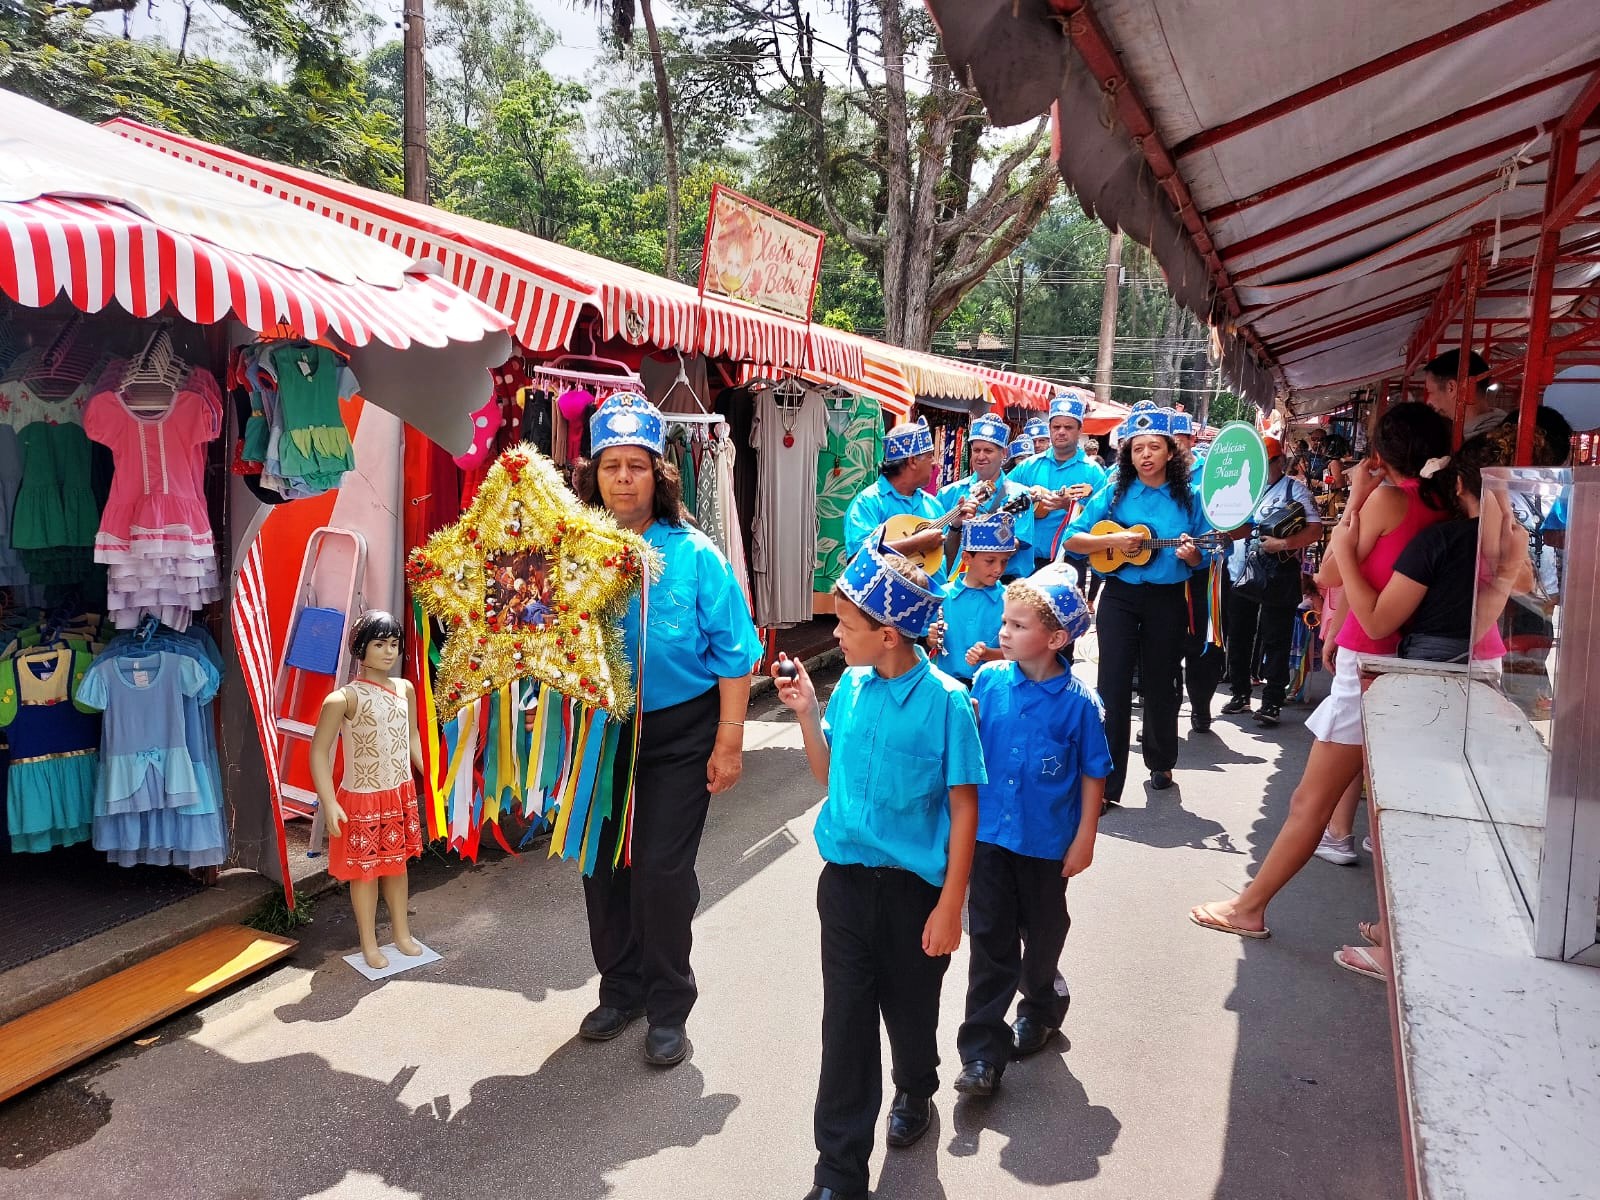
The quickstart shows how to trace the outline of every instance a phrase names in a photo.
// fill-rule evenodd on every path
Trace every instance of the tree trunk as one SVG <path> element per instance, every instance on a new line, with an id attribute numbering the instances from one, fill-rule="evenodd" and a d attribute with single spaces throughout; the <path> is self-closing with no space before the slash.
<path id="1" fill-rule="evenodd" d="M 1124 234 L 1119 230 L 1111 232 L 1104 269 L 1103 292 L 1096 365 L 1095 384 L 1096 399 L 1101 403 L 1110 402 L 1112 392 L 1112 374 L 1115 333 L 1120 292 L 1121 256 Z"/>
<path id="2" fill-rule="evenodd" d="M 681 230 L 679 156 L 672 115 L 672 100 L 662 47 L 653 12 L 652 0 L 638 0 L 647 35 L 654 76 L 656 96 L 661 123 L 667 180 L 667 238 L 664 273 L 670 278 L 677 279 L 680 235 Z"/>

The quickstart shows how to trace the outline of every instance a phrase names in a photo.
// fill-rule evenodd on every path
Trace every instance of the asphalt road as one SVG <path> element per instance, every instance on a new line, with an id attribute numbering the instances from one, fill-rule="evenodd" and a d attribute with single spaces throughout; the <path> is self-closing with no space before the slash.
<path id="1" fill-rule="evenodd" d="M 703 894 L 694 959 L 702 996 L 691 1023 L 692 1059 L 667 1072 L 641 1062 L 642 1022 L 613 1043 L 593 1047 L 573 1035 L 596 990 L 574 867 L 531 854 L 465 866 L 428 860 L 413 871 L 414 930 L 444 961 L 372 985 L 340 960 L 356 943 L 343 894 L 324 896 L 296 954 L 269 974 L 0 1108 L 0 1197 L 285 1198 L 531 1197 L 559 1200 L 801 1197 L 811 1183 L 811 1110 L 819 1051 L 820 991 L 814 889 L 819 863 L 809 831 L 822 790 L 809 779 L 793 721 L 768 698 L 748 723 L 744 781 L 715 802 L 700 860 Z M 1105 818 L 1094 866 L 1070 886 L 1074 922 L 1063 963 L 1074 997 L 1063 1040 L 1010 1070 L 992 1101 L 959 1100 L 949 1088 L 966 974 L 964 945 L 946 978 L 940 1039 L 946 1062 L 933 1132 L 914 1148 L 874 1158 L 875 1195 L 886 1200 L 1051 1197 L 1182 1200 L 1385 1199 L 1404 1195 L 1384 988 L 1335 968 L 1331 954 L 1374 909 L 1370 862 L 1345 870 L 1314 861 L 1273 908 L 1274 939 L 1250 943 L 1197 929 L 1185 919 L 1188 906 L 1239 887 L 1277 829 L 1310 742 L 1292 707 L 1276 732 L 1223 719 L 1214 735 L 1189 735 L 1172 791 L 1129 790 L 1126 807 Z"/>

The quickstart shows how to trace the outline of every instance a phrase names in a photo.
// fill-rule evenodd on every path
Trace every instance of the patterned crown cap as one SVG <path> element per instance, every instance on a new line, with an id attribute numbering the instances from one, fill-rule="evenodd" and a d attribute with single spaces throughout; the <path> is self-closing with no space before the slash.
<path id="1" fill-rule="evenodd" d="M 1010 513 L 1001 512 L 968 519 L 963 525 L 961 548 L 964 552 L 982 553 L 986 552 L 1013 553 L 1017 548 L 1014 530 L 1014 519 Z"/>
<path id="2" fill-rule="evenodd" d="M 884 461 L 889 463 L 901 461 L 932 452 L 933 446 L 931 434 L 926 418 L 921 418 L 915 423 L 904 423 L 893 428 L 886 434 L 884 444 Z"/>
<path id="3" fill-rule="evenodd" d="M 1172 418 L 1175 414 L 1170 409 L 1152 408 L 1141 410 L 1136 407 L 1118 428 L 1117 433 L 1119 442 L 1144 434 L 1157 434 L 1170 437 L 1174 433 Z"/>
<path id="4" fill-rule="evenodd" d="M 1043 597 L 1063 629 L 1067 632 L 1070 639 L 1075 640 L 1087 633 L 1092 622 L 1086 602 L 1076 585 L 1076 572 L 1069 564 L 1051 562 L 1026 578 L 1025 584 Z"/>
<path id="5" fill-rule="evenodd" d="M 1036 417 L 1028 419 L 1024 427 L 1024 435 L 1030 439 L 1049 437 L 1048 421 L 1046 417 Z"/>
<path id="6" fill-rule="evenodd" d="M 1006 422 L 991 414 L 984 414 L 977 417 L 972 421 L 969 432 L 969 442 L 986 441 L 1005 449 L 1011 440 L 1010 430 Z"/>
<path id="7" fill-rule="evenodd" d="M 1194 425 L 1192 417 L 1187 412 L 1174 409 L 1171 411 L 1171 429 L 1173 434 L 1192 437 L 1194 433 Z"/>
<path id="8" fill-rule="evenodd" d="M 1157 410 L 1158 406 L 1154 400 L 1144 399 L 1135 403 L 1130 410 L 1133 413 L 1139 413 Z"/>
<path id="9" fill-rule="evenodd" d="M 642 447 L 657 455 L 664 452 L 665 425 L 660 411 L 641 392 L 619 391 L 607 398 L 590 418 L 591 452 L 595 457 L 604 449 L 616 446 L 633 445 Z"/>
<path id="10" fill-rule="evenodd" d="M 1057 395 L 1050 403 L 1049 418 L 1069 417 L 1082 423 L 1087 414 L 1087 406 L 1082 398 L 1074 393 L 1064 392 Z"/>
<path id="11" fill-rule="evenodd" d="M 942 600 L 937 593 L 917 586 L 896 571 L 890 564 L 890 559 L 902 557 L 881 543 L 881 527 L 863 545 L 842 573 L 836 586 L 843 595 L 868 615 L 911 637 L 924 637 L 937 616 Z"/>
<path id="12" fill-rule="evenodd" d="M 1012 459 L 1027 457 L 1033 454 L 1033 442 L 1031 436 L 1024 436 L 1010 442 L 1008 449 L 1008 457 Z"/>

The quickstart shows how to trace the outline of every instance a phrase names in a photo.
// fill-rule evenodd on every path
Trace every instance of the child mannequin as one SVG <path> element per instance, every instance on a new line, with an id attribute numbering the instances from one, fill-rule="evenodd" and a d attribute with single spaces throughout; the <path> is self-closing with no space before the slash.
<path id="1" fill-rule="evenodd" d="M 372 970 L 384 970 L 389 962 L 380 951 L 375 928 L 380 889 L 388 910 L 397 950 L 410 958 L 424 951 L 410 934 L 407 910 L 407 861 L 421 854 L 421 834 L 412 772 L 424 770 L 413 685 L 392 675 L 400 660 L 402 628 L 392 614 L 374 609 L 357 618 L 350 632 L 350 651 L 359 666 L 353 682 L 332 692 L 323 703 L 312 743 L 311 770 L 328 832 L 329 869 L 334 878 L 349 882 L 363 956 Z M 332 777 L 332 749 L 343 728 L 345 769 L 342 783 L 336 789 Z"/>

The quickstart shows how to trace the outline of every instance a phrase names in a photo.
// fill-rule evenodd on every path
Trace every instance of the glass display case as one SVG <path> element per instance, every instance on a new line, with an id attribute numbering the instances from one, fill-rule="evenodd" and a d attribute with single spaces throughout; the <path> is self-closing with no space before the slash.
<path id="1" fill-rule="evenodd" d="M 1474 606 L 1474 664 L 1492 669 L 1471 672 L 1463 753 L 1487 817 L 1495 829 L 1507 870 L 1532 928 L 1535 952 L 1542 957 L 1600 965 L 1600 703 L 1589 703 L 1590 694 L 1600 694 L 1600 468 L 1571 469 L 1497 468 L 1485 471 Z"/>

